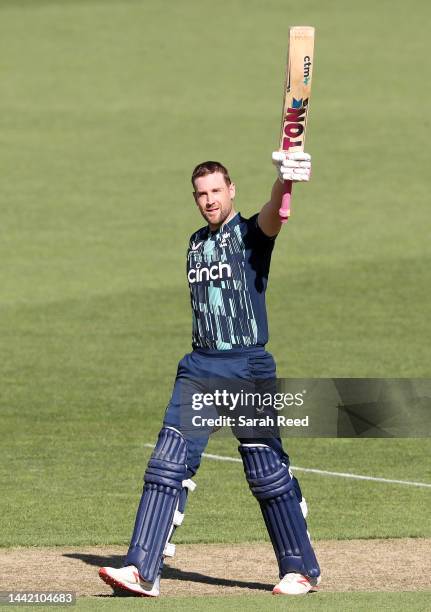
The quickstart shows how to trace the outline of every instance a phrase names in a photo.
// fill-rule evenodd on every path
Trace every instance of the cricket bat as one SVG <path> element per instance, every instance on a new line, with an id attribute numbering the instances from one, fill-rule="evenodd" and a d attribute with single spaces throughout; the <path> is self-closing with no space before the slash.
<path id="1" fill-rule="evenodd" d="M 305 139 L 309 109 L 314 58 L 314 42 L 315 28 L 308 26 L 295 26 L 290 28 L 289 35 L 289 43 L 284 93 L 279 150 L 291 152 L 303 151 Z M 290 215 L 290 204 L 292 188 L 292 181 L 285 181 L 281 207 L 279 213 L 281 222 L 285 223 Z"/>

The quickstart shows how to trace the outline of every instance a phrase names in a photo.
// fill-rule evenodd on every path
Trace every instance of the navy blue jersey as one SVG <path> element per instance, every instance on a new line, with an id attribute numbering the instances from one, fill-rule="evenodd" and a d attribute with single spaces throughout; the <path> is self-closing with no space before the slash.
<path id="1" fill-rule="evenodd" d="M 211 232 L 208 226 L 200 229 L 191 236 L 187 258 L 187 273 L 190 290 L 193 319 L 192 342 L 193 348 L 208 348 L 222 350 L 254 346 L 264 346 L 268 340 L 268 329 L 265 298 L 271 257 L 275 238 L 268 238 L 257 225 L 257 214 L 246 220 L 238 213 L 232 219 L 215 232 Z"/>

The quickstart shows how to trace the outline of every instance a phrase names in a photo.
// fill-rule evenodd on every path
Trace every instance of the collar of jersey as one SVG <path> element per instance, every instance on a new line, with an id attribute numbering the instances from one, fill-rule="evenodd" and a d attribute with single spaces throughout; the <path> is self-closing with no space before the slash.
<path id="1" fill-rule="evenodd" d="M 239 223 L 241 219 L 241 215 L 238 211 L 233 218 L 228 222 L 224 224 L 214 232 L 211 232 L 211 231 L 208 225 L 207 228 L 208 230 L 207 237 L 215 237 L 218 233 L 223 231 L 226 229 L 230 229 L 232 228 Z"/>

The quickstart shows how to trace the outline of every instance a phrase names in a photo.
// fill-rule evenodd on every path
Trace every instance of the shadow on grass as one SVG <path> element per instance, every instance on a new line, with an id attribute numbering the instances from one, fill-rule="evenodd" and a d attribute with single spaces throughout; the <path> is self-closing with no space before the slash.
<path id="1" fill-rule="evenodd" d="M 214 577 L 196 572 L 185 571 L 165 565 L 163 572 L 163 578 L 167 579 L 208 584 L 211 585 L 231 587 L 235 587 L 265 591 L 272 591 L 273 585 L 257 582 L 249 582 L 237 580 Z M 88 565 L 92 565 L 98 567 L 106 566 L 119 568 L 122 567 L 124 556 L 116 555 L 96 555 L 77 553 L 67 553 L 62 556 L 80 560 Z M 114 596 L 133 596 L 119 589 L 114 589 Z"/>

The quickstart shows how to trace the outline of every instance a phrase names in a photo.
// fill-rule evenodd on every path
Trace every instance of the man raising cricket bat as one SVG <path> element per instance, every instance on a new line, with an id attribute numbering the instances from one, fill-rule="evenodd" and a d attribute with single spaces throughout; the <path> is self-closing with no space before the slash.
<path id="1" fill-rule="evenodd" d="M 227 381 L 237 380 L 250 385 L 276 380 L 276 367 L 272 355 L 265 350 L 268 334 L 265 300 L 271 257 L 275 241 L 287 216 L 281 208 L 286 192 L 290 195 L 291 183 L 310 180 L 311 156 L 302 151 L 303 141 L 298 146 L 299 136 L 303 134 L 304 114 L 297 103 L 287 106 L 287 114 L 297 122 L 297 128 L 286 127 L 285 112 L 282 130 L 286 137 L 295 136 L 297 151 L 275 151 L 272 156 L 278 174 L 269 201 L 248 220 L 235 210 L 234 203 L 236 189 L 225 166 L 218 162 L 208 161 L 196 166 L 191 176 L 194 202 L 207 224 L 190 236 L 187 258 L 187 272 L 192 308 L 192 352 L 185 355 L 180 362 L 171 398 L 166 410 L 161 431 L 144 475 L 144 487 L 128 552 L 122 568 L 103 567 L 99 571 L 100 578 L 110 585 L 140 596 L 159 596 L 164 559 L 173 555 L 176 547 L 170 542 L 174 531 L 182 524 L 188 492 L 196 488 L 192 478 L 198 470 L 210 433 L 206 428 L 198 434 L 189 430 L 184 415 L 190 407 L 185 400 L 184 385 L 201 385 L 213 379 Z M 263 431 L 249 437 L 232 427 L 237 439 L 247 481 L 259 504 L 274 550 L 279 569 L 279 581 L 273 589 L 274 594 L 294 595 L 305 594 L 317 586 L 320 580 L 320 569 L 311 543 L 306 524 L 307 506 L 299 485 L 290 468 L 290 462 L 278 433 Z M 222 478 L 223 462 L 218 486 L 223 487 L 227 509 L 234 501 Z M 293 84 L 295 45 L 290 46 L 291 89 Z M 312 62 L 312 49 L 307 49 L 308 75 Z M 299 63 L 303 72 L 304 57 Z"/>

